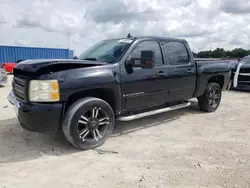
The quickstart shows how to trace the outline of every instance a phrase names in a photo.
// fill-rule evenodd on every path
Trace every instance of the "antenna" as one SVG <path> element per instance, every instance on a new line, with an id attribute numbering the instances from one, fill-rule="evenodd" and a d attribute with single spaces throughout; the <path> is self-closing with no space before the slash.
<path id="1" fill-rule="evenodd" d="M 128 38 L 132 38 L 132 35 L 129 33 L 127 37 Z"/>

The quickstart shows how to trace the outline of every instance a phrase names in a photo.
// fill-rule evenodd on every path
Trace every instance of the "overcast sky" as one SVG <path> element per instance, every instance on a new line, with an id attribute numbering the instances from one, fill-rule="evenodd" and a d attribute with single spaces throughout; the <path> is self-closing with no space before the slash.
<path id="1" fill-rule="evenodd" d="M 237 47 L 250 48 L 249 44 L 250 32 L 250 0 L 0 0 L 0 45 L 13 45 L 68 48 L 68 27 L 70 32 L 70 48 L 74 50 L 77 55 L 94 43 L 100 40 L 112 37 L 125 37 L 130 32 L 133 36 L 140 35 L 154 35 L 186 38 L 190 45 L 193 51 L 205 50 L 218 47 L 223 47 L 227 49 L 231 49 Z"/>

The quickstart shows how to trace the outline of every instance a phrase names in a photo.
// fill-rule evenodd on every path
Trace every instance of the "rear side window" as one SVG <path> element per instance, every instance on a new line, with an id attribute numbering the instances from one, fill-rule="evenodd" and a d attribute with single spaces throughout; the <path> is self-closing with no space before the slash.
<path id="1" fill-rule="evenodd" d="M 155 65 L 158 66 L 163 64 L 162 56 L 160 46 L 158 42 L 156 41 L 144 41 L 140 43 L 134 48 L 134 49 L 130 55 L 130 58 L 141 58 L 141 51 L 151 50 L 155 52 Z M 140 62 L 139 61 L 137 62 L 136 63 L 136 64 Z"/>
<path id="2" fill-rule="evenodd" d="M 186 48 L 184 44 L 180 42 L 163 42 L 162 44 L 164 53 L 166 57 L 165 59 L 167 60 L 168 64 L 173 65 L 177 65 L 188 64 L 189 62 L 189 55 Z"/>

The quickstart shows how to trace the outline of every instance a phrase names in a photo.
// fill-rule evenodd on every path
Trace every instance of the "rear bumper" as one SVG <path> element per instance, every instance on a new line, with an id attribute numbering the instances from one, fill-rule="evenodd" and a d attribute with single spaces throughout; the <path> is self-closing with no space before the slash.
<path id="1" fill-rule="evenodd" d="M 14 105 L 15 110 L 20 124 L 24 129 L 31 131 L 43 133 L 54 133 L 58 132 L 61 127 L 62 114 L 63 110 L 63 104 L 61 103 L 51 103 L 47 104 L 33 103 L 28 104 L 18 101 L 13 94 L 12 90 L 8 97 L 9 102 Z"/>

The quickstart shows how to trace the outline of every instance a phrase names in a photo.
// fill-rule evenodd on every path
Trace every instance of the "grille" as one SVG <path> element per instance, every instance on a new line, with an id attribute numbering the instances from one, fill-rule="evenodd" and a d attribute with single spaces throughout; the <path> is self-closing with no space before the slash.
<path id="1" fill-rule="evenodd" d="M 15 96 L 18 100 L 23 101 L 23 102 L 28 101 L 27 88 L 28 90 L 28 80 L 22 78 L 16 77 L 14 77 L 13 80 L 12 84 L 13 90 L 13 92 Z"/>
<path id="2" fill-rule="evenodd" d="M 250 76 L 246 75 L 239 75 L 238 80 L 239 81 L 250 81 Z"/>
<path id="3" fill-rule="evenodd" d="M 241 73 L 246 74 L 248 73 L 243 73 L 242 70 L 238 76 L 238 81 L 250 81 L 250 75 L 241 75 L 243 74 Z M 232 72 L 231 76 L 231 80 L 234 80 L 235 72 Z"/>

